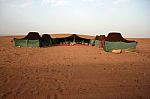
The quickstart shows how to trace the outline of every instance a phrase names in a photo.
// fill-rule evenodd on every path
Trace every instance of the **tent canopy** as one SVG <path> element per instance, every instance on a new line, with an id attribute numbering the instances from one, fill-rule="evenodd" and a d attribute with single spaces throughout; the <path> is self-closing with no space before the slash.
<path id="1" fill-rule="evenodd" d="M 76 34 L 50 34 L 50 35 L 53 39 L 58 38 L 65 38 L 73 36 L 71 35 L 76 35 L 76 37 L 79 36 L 77 37 L 88 39 L 93 39 L 94 41 L 95 37 L 95 36 L 84 35 Z"/>
<path id="2" fill-rule="evenodd" d="M 33 40 L 37 40 L 41 39 L 41 38 L 38 32 L 30 32 L 27 34 L 28 35 L 23 38 L 24 39 Z"/>
<path id="3" fill-rule="evenodd" d="M 107 37 L 106 36 L 105 41 L 116 42 L 126 42 L 127 43 L 134 42 L 136 41 L 131 41 L 127 40 L 122 37 L 121 33 L 120 33 L 113 32 L 109 33 Z"/>
<path id="4" fill-rule="evenodd" d="M 58 44 L 61 43 L 66 42 L 70 42 L 83 43 L 89 43 L 91 39 L 94 39 L 96 37 L 92 36 L 85 35 L 73 34 L 51 34 L 51 35 L 55 42 L 56 40 Z"/>

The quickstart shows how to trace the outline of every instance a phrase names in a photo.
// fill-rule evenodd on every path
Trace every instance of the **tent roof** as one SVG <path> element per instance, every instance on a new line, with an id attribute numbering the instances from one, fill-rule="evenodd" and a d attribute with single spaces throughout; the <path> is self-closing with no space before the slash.
<path id="1" fill-rule="evenodd" d="M 53 38 L 65 38 L 71 36 L 73 34 L 51 34 L 49 35 Z"/>
<path id="2" fill-rule="evenodd" d="M 121 33 L 112 32 L 108 34 L 108 36 L 104 39 L 107 41 L 116 42 L 120 42 L 120 41 L 128 43 L 130 42 L 134 42 L 136 41 L 132 41 L 126 40 L 126 39 L 122 37 Z"/>
<path id="3" fill-rule="evenodd" d="M 95 39 L 95 36 L 84 35 L 76 34 L 50 34 L 52 38 L 65 38 L 70 37 L 74 35 L 75 35 L 81 38 L 90 39 Z"/>
<path id="4" fill-rule="evenodd" d="M 44 40 L 45 38 L 47 40 L 52 39 L 50 35 L 46 34 L 43 34 L 41 38 L 42 39 Z"/>
<path id="5" fill-rule="evenodd" d="M 41 39 L 41 38 L 38 32 L 29 32 L 23 39 L 36 40 Z"/>

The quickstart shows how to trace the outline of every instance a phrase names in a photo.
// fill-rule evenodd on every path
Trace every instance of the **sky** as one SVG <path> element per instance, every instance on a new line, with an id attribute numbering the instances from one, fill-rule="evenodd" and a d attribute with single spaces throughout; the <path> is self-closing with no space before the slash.
<path id="1" fill-rule="evenodd" d="M 150 0 L 0 0 L 0 35 L 22 35 L 26 34 L 30 31 L 36 31 L 40 33 L 40 34 L 45 33 L 74 33 L 90 35 L 100 35 L 104 34 L 106 35 L 110 32 L 120 32 L 125 37 L 150 37 Z"/>

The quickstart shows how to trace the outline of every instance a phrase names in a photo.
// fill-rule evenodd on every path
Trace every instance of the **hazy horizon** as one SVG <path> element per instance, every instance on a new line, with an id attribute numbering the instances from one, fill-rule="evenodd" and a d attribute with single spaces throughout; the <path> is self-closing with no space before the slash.
<path id="1" fill-rule="evenodd" d="M 88 35 L 94 35 L 92 36 L 103 34 L 107 36 L 109 32 L 121 32 L 124 37 L 137 38 L 150 38 L 150 10 L 149 12 L 150 6 L 150 0 L 0 0 L 0 35 L 25 35 L 30 31 L 37 31 L 41 34 L 46 33 L 76 33 Z"/>

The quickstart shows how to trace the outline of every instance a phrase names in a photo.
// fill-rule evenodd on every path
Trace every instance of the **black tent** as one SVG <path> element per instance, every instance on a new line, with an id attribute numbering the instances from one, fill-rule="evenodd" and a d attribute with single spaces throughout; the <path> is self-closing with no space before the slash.
<path id="1" fill-rule="evenodd" d="M 41 38 L 41 46 L 48 46 L 52 45 L 52 40 L 51 36 L 47 34 L 43 34 Z"/>

